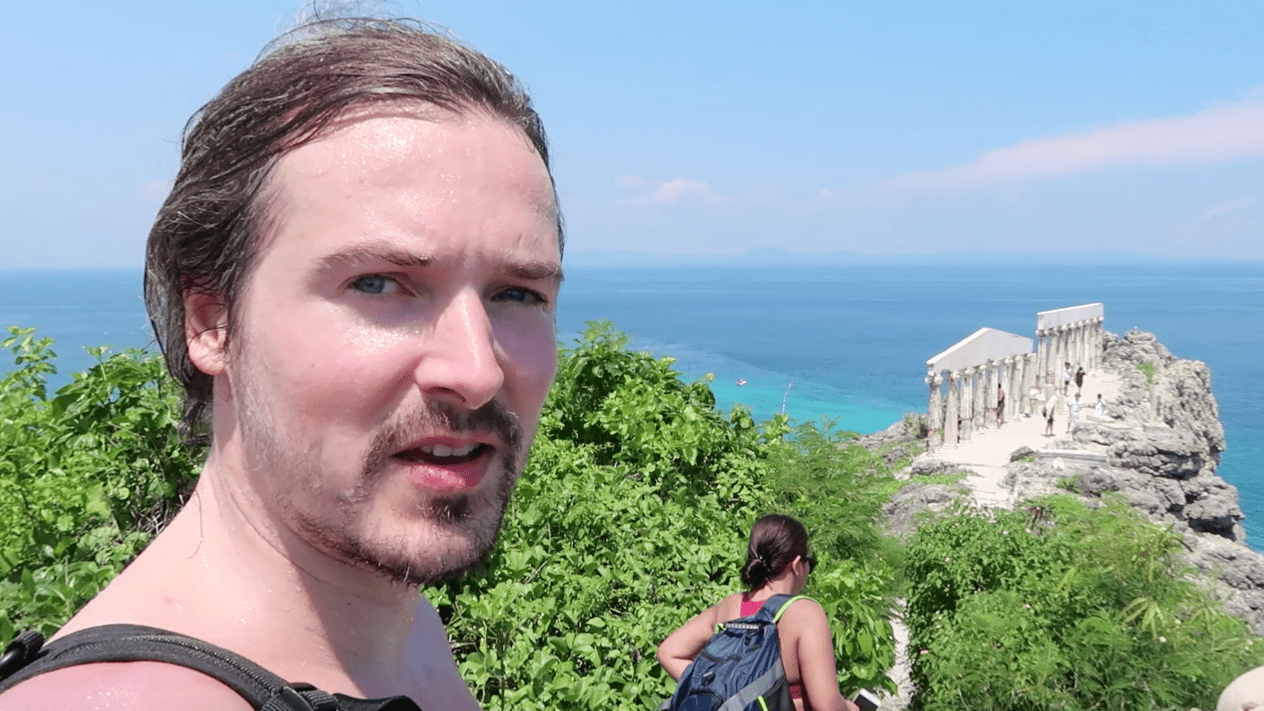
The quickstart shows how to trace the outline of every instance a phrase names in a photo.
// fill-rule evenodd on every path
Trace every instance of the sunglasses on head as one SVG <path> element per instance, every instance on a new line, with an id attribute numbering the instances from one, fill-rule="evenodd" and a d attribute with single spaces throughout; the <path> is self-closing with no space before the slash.
<path id="1" fill-rule="evenodd" d="M 811 555 L 807 555 L 801 559 L 806 563 L 808 568 L 808 572 L 811 573 L 815 567 L 817 563 L 817 559 Z"/>

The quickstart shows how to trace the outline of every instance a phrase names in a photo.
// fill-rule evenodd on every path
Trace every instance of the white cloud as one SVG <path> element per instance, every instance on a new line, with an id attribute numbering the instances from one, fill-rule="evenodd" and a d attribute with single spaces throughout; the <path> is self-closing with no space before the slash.
<path id="1" fill-rule="evenodd" d="M 1191 115 L 1120 124 L 1080 134 L 1025 140 L 1014 145 L 987 151 L 968 163 L 937 170 L 913 172 L 870 187 L 881 193 L 956 193 L 1011 189 L 1039 180 L 1111 169 L 1138 167 L 1181 167 L 1264 159 L 1264 101 L 1213 107 Z"/>
<path id="2" fill-rule="evenodd" d="M 1210 220 L 1219 217 L 1251 207 L 1259 203 L 1258 195 L 1242 198 L 1213 205 L 1202 212 L 1201 216 L 1203 220 Z"/>
<path id="3" fill-rule="evenodd" d="M 655 202 L 677 202 L 685 198 L 696 197 L 708 202 L 715 202 L 723 199 L 713 191 L 706 182 L 685 178 L 675 178 L 658 186 L 653 194 Z"/>
<path id="4" fill-rule="evenodd" d="M 679 177 L 660 183 L 655 183 L 636 177 L 625 176 L 618 179 L 618 183 L 623 187 L 636 191 L 636 195 L 618 201 L 617 204 L 622 205 L 666 204 L 687 201 L 698 201 L 708 203 L 724 202 L 726 198 L 713 190 L 708 183 L 695 179 Z"/>
<path id="5" fill-rule="evenodd" d="M 1174 232 L 1186 245 L 1197 244 L 1199 253 L 1207 255 L 1236 258 L 1262 258 L 1260 234 L 1264 234 L 1264 213 L 1259 196 L 1250 196 L 1221 202 L 1194 213 L 1187 221 L 1174 225 Z"/>

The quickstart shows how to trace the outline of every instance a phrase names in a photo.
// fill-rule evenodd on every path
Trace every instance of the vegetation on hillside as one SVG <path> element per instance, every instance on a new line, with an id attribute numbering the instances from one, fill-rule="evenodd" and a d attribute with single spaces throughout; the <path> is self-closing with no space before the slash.
<path id="1" fill-rule="evenodd" d="M 913 678 L 919 690 L 917 707 L 923 711 L 957 710 L 1038 711 L 1061 709 L 1182 709 L 1214 707 L 1220 691 L 1237 675 L 1264 662 L 1264 648 L 1241 620 L 1227 615 L 1186 577 L 1177 560 L 1181 542 L 1171 531 L 1140 519 L 1126 503 L 1115 499 L 1096 511 L 1065 494 L 1033 502 L 1023 511 L 965 511 L 919 527 L 907 552 L 908 614 Z"/>
<path id="2" fill-rule="evenodd" d="M 610 324 L 595 324 L 563 355 L 530 461 L 519 482 L 496 551 L 483 567 L 459 581 L 426 590 L 446 622 L 463 675 L 487 709 L 580 709 L 654 706 L 674 688 L 653 657 L 657 643 L 690 616 L 737 588 L 747 532 L 755 517 L 773 511 L 794 514 L 808 525 L 819 564 L 807 590 L 830 612 L 842 690 L 894 687 L 885 675 L 895 661 L 889 615 L 893 598 L 906 595 L 918 709 L 1183 709 L 1212 706 L 1220 689 L 1239 672 L 1264 662 L 1264 646 L 1188 582 L 1176 562 L 1179 538 L 1136 517 L 1123 503 L 1091 511 L 1067 496 L 1037 502 L 1031 511 L 960 512 L 923 525 L 906 548 L 879 533 L 880 508 L 899 486 L 878 457 L 824 423 L 793 425 L 782 416 L 757 424 L 743 408 L 720 413 L 706 381 L 683 382 L 668 359 L 635 352 Z M 55 362 L 48 340 L 13 328 L 4 344 L 16 367 L 0 381 L 0 639 L 29 627 L 51 632 L 110 580 L 160 529 L 195 480 L 200 455 L 177 442 L 178 395 L 157 356 L 136 351 L 108 356 L 97 348 L 98 363 L 53 394 L 46 384 Z"/>
<path id="3" fill-rule="evenodd" d="M 721 414 L 705 380 L 686 384 L 672 368 L 672 360 L 627 350 L 626 338 L 606 324 L 594 324 L 575 348 L 563 352 L 557 380 L 542 417 L 540 435 L 515 494 L 498 549 L 483 571 L 427 595 L 438 604 L 458 651 L 461 671 L 486 709 L 548 708 L 579 709 L 657 705 L 675 686 L 654 659 L 658 642 L 687 619 L 737 588 L 750 524 L 782 499 L 797 501 L 800 495 L 775 489 L 792 467 L 803 485 L 827 476 L 812 459 L 828 435 L 809 441 L 792 438 L 782 417 L 758 427 L 744 408 Z M 808 520 L 817 551 L 825 560 L 809 591 L 834 613 L 836 647 L 843 689 L 892 686 L 883 676 L 895 656 L 887 618 L 891 603 L 864 561 L 840 554 L 839 541 L 876 538 L 876 534 L 834 535 L 831 527 Z M 874 518 L 861 516 L 863 526 L 873 530 Z"/>
<path id="4" fill-rule="evenodd" d="M 47 392 L 47 376 L 55 372 L 50 338 L 37 339 L 32 329 L 12 329 L 0 348 L 12 352 L 16 368 L 0 380 L 0 640 L 6 641 L 23 628 L 51 633 L 108 582 L 141 550 L 177 508 L 196 475 L 199 455 L 177 441 L 178 396 L 159 359 L 138 350 L 106 357 L 104 348 L 91 349 L 99 362 L 53 394 Z"/>
<path id="5" fill-rule="evenodd" d="M 743 408 L 721 414 L 705 381 L 683 383 L 667 359 L 627 350 L 626 338 L 605 324 L 595 326 L 562 358 L 529 465 L 523 473 L 494 555 L 482 569 L 456 583 L 426 591 L 445 617 L 463 674 L 485 708 L 583 709 L 612 705 L 654 705 L 671 692 L 672 682 L 654 661 L 656 644 L 686 619 L 737 587 L 749 526 L 763 512 L 791 509 L 809 524 L 821 563 L 809 589 L 832 614 L 843 689 L 893 687 L 884 674 L 895 658 L 888 618 L 890 604 L 873 524 L 880 501 L 845 493 L 864 491 L 864 453 L 838 450 L 842 436 L 810 427 L 793 432 L 782 417 L 758 426 Z M 15 355 L 17 369 L 0 382 L 0 556 L 0 638 L 27 627 L 51 632 L 110 580 L 159 528 L 197 472 L 194 454 L 175 441 L 178 399 L 157 357 L 135 351 L 107 357 L 51 397 L 45 384 L 54 359 L 48 342 L 17 330 L 3 346 Z M 839 498 L 814 509 L 812 491 L 837 492 Z"/>

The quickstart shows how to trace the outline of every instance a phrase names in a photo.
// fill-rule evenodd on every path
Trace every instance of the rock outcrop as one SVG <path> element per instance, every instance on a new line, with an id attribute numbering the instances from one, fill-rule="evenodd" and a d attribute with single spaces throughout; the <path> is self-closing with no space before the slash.
<path id="1" fill-rule="evenodd" d="M 887 532 L 906 540 L 925 517 L 939 514 L 968 500 L 969 489 L 963 485 L 925 482 L 924 477 L 940 474 L 969 473 L 956 464 L 935 459 L 914 459 L 917 455 L 925 450 L 926 427 L 923 416 L 909 415 L 881 431 L 860 437 L 857 443 L 879 455 L 885 466 L 889 467 L 900 461 L 912 459 L 912 463 L 897 474 L 897 478 L 910 481 L 883 506 Z"/>
<path id="2" fill-rule="evenodd" d="M 881 455 L 884 466 L 890 467 L 902 460 L 910 459 L 925 450 L 925 437 L 926 433 L 925 416 L 910 414 L 881 431 L 860 437 L 856 443 Z"/>
<path id="3" fill-rule="evenodd" d="M 1264 634 L 1264 557 L 1246 546 L 1237 489 L 1215 473 L 1226 442 L 1211 384 L 1211 373 L 1204 363 L 1176 358 L 1150 334 L 1134 330 L 1121 337 L 1104 333 L 1102 365 L 1119 376 L 1123 384 L 1118 397 L 1107 408 L 1108 418 L 1087 418 L 1073 429 L 1069 438 L 1061 438 L 1028 460 L 1011 463 L 1007 480 L 1021 500 L 1068 488 L 1090 501 L 1111 492 L 1125 497 L 1140 513 L 1182 535 L 1189 552 L 1186 561 L 1200 572 L 1228 611 L 1246 619 L 1258 633 Z"/>
<path id="4" fill-rule="evenodd" d="M 1011 482 L 1022 499 L 1047 489 L 1051 480 L 1091 498 L 1110 492 L 1119 493 L 1154 521 L 1171 525 L 1179 532 L 1208 533 L 1239 544 L 1246 540 L 1236 488 L 1215 474 L 1226 442 L 1207 367 L 1201 362 L 1177 359 L 1150 334 L 1134 330 L 1121 337 L 1106 332 L 1103 337 L 1103 367 L 1115 373 L 1123 382 L 1118 396 L 1107 406 L 1107 418 L 1086 417 L 1065 437 L 1041 452 L 1057 454 L 1044 457 L 1039 451 L 1032 465 L 1013 468 Z"/>
<path id="5" fill-rule="evenodd" d="M 1197 573 L 1195 579 L 1220 600 L 1225 610 L 1244 619 L 1259 634 L 1264 635 L 1264 556 L 1246 547 L 1237 489 L 1215 474 L 1226 442 L 1211 384 L 1211 373 L 1204 363 L 1175 358 L 1152 334 L 1134 330 L 1122 336 L 1103 333 L 1101 368 L 1119 378 L 1120 391 L 1106 403 L 1106 417 L 1090 415 L 1094 392 L 1085 392 L 1089 403 L 1068 434 L 1044 441 L 1038 450 L 1024 445 L 1009 453 L 1000 486 L 1009 493 L 1009 504 L 1055 493 L 1075 492 L 1091 506 L 1107 495 L 1120 495 L 1143 515 L 1181 535 L 1188 553 L 1184 559 Z M 971 499 L 969 488 L 928 482 L 925 477 L 943 473 L 983 471 L 984 466 L 953 464 L 932 453 L 919 456 L 896 476 L 909 481 L 883 508 L 891 533 L 907 538 L 925 517 L 939 515 Z M 883 454 L 887 464 L 925 449 L 916 420 L 907 417 L 886 430 L 860 439 L 861 444 Z M 896 710 L 905 708 L 912 694 L 906 667 L 892 673 L 903 681 L 899 695 L 883 702 Z"/>

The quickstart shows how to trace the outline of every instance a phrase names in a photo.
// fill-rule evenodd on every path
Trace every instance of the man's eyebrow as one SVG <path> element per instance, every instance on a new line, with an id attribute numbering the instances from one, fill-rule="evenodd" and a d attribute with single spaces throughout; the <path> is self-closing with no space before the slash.
<path id="1" fill-rule="evenodd" d="M 386 263 L 405 268 L 430 267 L 434 262 L 434 258 L 408 251 L 387 247 L 363 246 L 353 246 L 321 257 L 317 260 L 318 268 L 322 271 L 348 266 L 354 266 L 369 263 Z M 510 260 L 505 269 L 509 275 L 519 279 L 552 281 L 561 284 L 565 276 L 559 263 L 547 260 L 511 261 Z"/>
<path id="2" fill-rule="evenodd" d="M 317 262 L 320 270 L 326 270 L 342 266 L 352 266 L 366 263 L 383 262 L 402 267 L 424 267 L 432 264 L 433 258 L 402 250 L 385 247 L 375 247 L 353 246 L 319 258 Z"/>
<path id="3" fill-rule="evenodd" d="M 527 280 L 542 280 L 551 281 L 561 284 L 564 278 L 561 266 L 555 262 L 540 260 L 542 261 L 517 262 L 511 263 L 506 270 L 514 277 Z"/>

